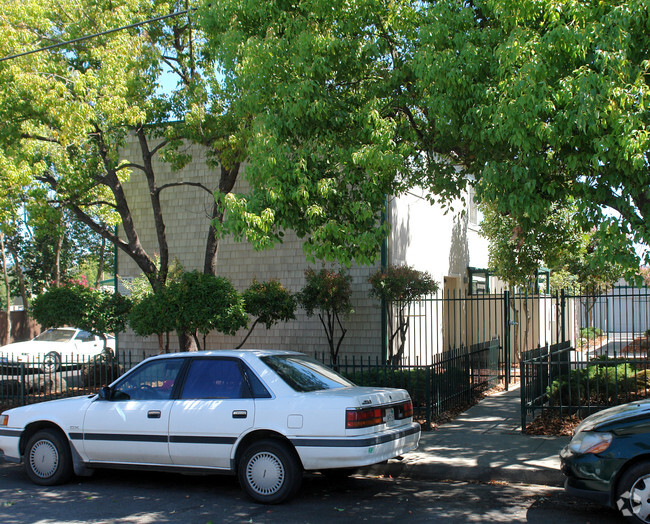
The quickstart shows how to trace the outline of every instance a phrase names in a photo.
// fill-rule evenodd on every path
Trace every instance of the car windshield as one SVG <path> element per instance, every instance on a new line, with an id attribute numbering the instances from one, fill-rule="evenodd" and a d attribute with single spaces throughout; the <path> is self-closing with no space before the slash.
<path id="1" fill-rule="evenodd" d="M 72 338 L 75 333 L 75 330 L 54 329 L 50 329 L 37 336 L 34 340 L 44 342 L 69 342 Z"/>
<path id="2" fill-rule="evenodd" d="M 300 392 L 306 392 L 333 389 L 345 387 L 354 386 L 354 384 L 329 368 L 318 362 L 306 356 L 290 355 L 275 355 L 271 356 L 262 357 L 262 361 L 266 363 L 269 367 L 279 375 L 281 379 L 289 385 L 294 390 Z"/>

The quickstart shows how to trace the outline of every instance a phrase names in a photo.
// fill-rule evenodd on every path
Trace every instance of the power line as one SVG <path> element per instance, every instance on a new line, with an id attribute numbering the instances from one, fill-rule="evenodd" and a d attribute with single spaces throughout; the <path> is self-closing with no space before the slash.
<path id="1" fill-rule="evenodd" d="M 0 62 L 11 59 L 13 59 L 39 52 L 57 48 L 65 45 L 72 44 L 105 35 L 151 23 L 170 18 L 186 14 L 197 9 L 198 8 L 190 8 L 183 11 L 176 12 L 132 24 L 109 30 L 62 42 L 45 47 L 32 50 L 0 58 Z"/>

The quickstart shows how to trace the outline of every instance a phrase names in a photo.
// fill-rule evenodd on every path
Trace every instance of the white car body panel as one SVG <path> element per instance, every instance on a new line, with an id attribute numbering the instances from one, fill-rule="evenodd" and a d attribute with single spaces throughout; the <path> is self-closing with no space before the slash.
<path id="1" fill-rule="evenodd" d="M 376 406 L 389 407 L 411 402 L 406 390 L 383 388 L 340 387 L 321 391 L 296 392 L 259 358 L 268 355 L 286 355 L 290 352 L 241 350 L 188 353 L 155 357 L 144 362 L 168 358 L 240 359 L 262 382 L 270 394 L 270 398 L 136 400 L 103 400 L 96 395 L 44 402 L 7 411 L 8 423 L 0 428 L 0 456 L 11 461 L 20 461 L 19 439 L 30 423 L 46 421 L 59 427 L 65 434 L 85 467 L 120 464 L 129 465 L 152 465 L 233 471 L 239 446 L 253 438 L 260 432 L 266 437 L 273 434 L 292 444 L 306 470 L 365 466 L 393 458 L 416 448 L 420 437 L 420 426 L 410 417 L 386 420 L 374 426 L 357 429 L 346 429 L 346 410 Z M 183 382 L 178 373 L 179 390 Z M 129 372 L 134 374 L 144 363 Z"/>
<path id="2" fill-rule="evenodd" d="M 173 404 L 173 400 L 148 400 L 146 401 L 130 401 L 116 402 L 96 401 L 91 403 L 86 412 L 83 427 L 83 456 L 90 464 L 98 462 L 112 462 L 138 464 L 156 464 L 167 465 L 172 463 L 169 453 L 168 436 L 169 417 Z M 151 417 L 151 413 L 157 413 L 156 419 Z"/>
<path id="3" fill-rule="evenodd" d="M 52 352 L 58 354 L 63 364 L 84 363 L 101 354 L 104 350 L 104 341 L 100 336 L 91 334 L 76 328 L 55 328 L 43 333 L 30 341 L 18 342 L 0 347 L 0 354 L 4 362 L 16 364 L 24 363 L 31 364 L 36 364 L 44 362 L 45 356 Z M 70 338 L 67 342 L 49 341 L 38 340 L 49 331 L 56 331 Z M 115 338 L 107 334 L 107 348 L 115 352 Z"/>
<path id="4" fill-rule="evenodd" d="M 254 427 L 256 408 L 254 399 L 229 399 L 201 401 L 193 400 L 177 400 L 172 411 L 169 428 L 169 448 L 173 464 L 180 466 L 195 466 L 225 469 L 230 469 L 234 446 L 241 434 L 245 434 Z"/>

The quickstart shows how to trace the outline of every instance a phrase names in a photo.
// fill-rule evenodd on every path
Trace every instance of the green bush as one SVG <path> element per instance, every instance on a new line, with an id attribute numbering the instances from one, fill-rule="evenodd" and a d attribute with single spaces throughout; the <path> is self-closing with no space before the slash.
<path id="1" fill-rule="evenodd" d="M 583 369 L 572 370 L 568 376 L 562 377 L 553 381 L 547 390 L 552 405 L 582 405 L 588 403 L 612 403 L 624 398 L 629 393 L 636 392 L 642 381 L 645 385 L 645 373 L 637 373 L 634 365 L 627 363 L 619 363 L 615 360 L 604 357 L 600 357 L 594 360 L 595 363 Z"/>
<path id="2" fill-rule="evenodd" d="M 603 332 L 602 329 L 593 327 L 587 327 L 585 328 L 581 328 L 580 333 L 581 338 L 585 338 L 591 340 L 596 338 L 600 336 L 602 336 Z"/>
<path id="3" fill-rule="evenodd" d="M 467 391 L 469 377 L 464 369 L 449 367 L 445 370 L 438 373 L 424 369 L 400 369 L 387 367 L 375 367 L 352 372 L 340 371 L 344 376 L 359 386 L 386 387 L 400 388 L 408 391 L 415 406 L 426 406 L 427 400 L 434 402 L 447 398 L 462 391 Z"/>

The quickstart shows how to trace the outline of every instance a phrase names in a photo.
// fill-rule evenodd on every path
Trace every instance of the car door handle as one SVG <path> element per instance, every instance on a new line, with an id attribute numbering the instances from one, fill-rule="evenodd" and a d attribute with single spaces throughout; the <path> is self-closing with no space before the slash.
<path id="1" fill-rule="evenodd" d="M 232 412 L 232 418 L 235 419 L 243 419 L 247 418 L 247 411 L 245 410 L 236 410 Z"/>
<path id="2" fill-rule="evenodd" d="M 152 410 L 148 412 L 147 416 L 151 419 L 157 419 L 161 418 L 161 411 L 157 410 Z"/>

